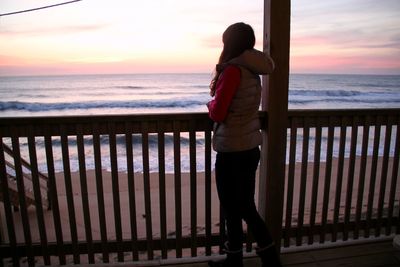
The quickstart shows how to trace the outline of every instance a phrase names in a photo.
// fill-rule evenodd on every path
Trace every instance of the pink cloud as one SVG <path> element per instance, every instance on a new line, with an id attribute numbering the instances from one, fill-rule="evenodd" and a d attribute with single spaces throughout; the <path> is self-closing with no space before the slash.
<path id="1" fill-rule="evenodd" d="M 291 66 L 292 72 L 315 72 L 320 73 L 324 72 L 329 73 L 370 73 L 377 72 L 377 74 L 386 72 L 396 74 L 400 74 L 400 62 L 394 57 L 364 56 L 347 56 L 325 55 L 313 55 L 309 56 L 295 56 L 291 57 Z"/>
<path id="2" fill-rule="evenodd" d="M 295 47 L 300 46 L 305 46 L 314 45 L 312 46 L 319 45 L 325 45 L 330 42 L 329 41 L 328 39 L 322 36 L 292 36 L 291 41 L 291 46 Z"/>

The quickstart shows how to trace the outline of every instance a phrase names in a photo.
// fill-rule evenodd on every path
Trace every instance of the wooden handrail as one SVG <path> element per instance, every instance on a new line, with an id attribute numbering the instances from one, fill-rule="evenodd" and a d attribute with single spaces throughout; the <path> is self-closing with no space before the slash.
<path id="1" fill-rule="evenodd" d="M 3 148 L 4 152 L 6 152 L 9 156 L 13 157 L 14 155 L 13 151 L 10 147 L 3 143 Z M 31 166 L 30 163 L 25 160 L 26 159 L 21 158 L 21 165 L 25 167 L 30 170 L 31 170 Z M 48 182 L 48 177 L 44 174 L 40 172 L 38 172 L 39 177 L 47 182 Z M 6 163 L 9 167 L 14 168 L 14 165 L 11 163 L 7 161 L 6 162 Z M 23 176 L 31 181 L 32 181 L 31 177 L 27 175 L 25 177 L 25 175 Z"/>
<path id="2" fill-rule="evenodd" d="M 7 160 L 5 160 L 5 162 L 6 166 L 7 166 L 12 169 L 15 170 L 15 168 L 14 164 Z M 25 173 L 23 173 L 23 177 L 27 179 L 28 180 L 32 181 L 32 177 L 29 175 Z M 41 188 L 46 190 L 46 191 L 48 190 L 47 186 L 45 186 L 41 184 L 40 185 Z M 43 176 L 47 178 L 47 177 L 43 175 Z"/>

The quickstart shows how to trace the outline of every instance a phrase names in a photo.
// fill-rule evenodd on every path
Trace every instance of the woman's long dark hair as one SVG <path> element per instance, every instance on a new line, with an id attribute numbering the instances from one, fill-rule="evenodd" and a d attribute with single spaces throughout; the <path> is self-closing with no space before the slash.
<path id="1" fill-rule="evenodd" d="M 219 58 L 218 65 L 217 63 L 214 76 L 211 81 L 210 86 L 210 95 L 214 97 L 216 86 L 217 80 L 223 69 L 223 64 L 240 55 L 246 50 L 254 48 L 255 42 L 255 37 L 254 32 L 251 26 L 242 22 L 241 22 L 230 25 L 223 34 L 222 38 L 223 44 L 223 49 Z"/>

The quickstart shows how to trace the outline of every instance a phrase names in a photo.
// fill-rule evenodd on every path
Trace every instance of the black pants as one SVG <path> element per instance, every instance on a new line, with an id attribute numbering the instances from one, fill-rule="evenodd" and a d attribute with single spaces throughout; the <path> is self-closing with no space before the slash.
<path id="1" fill-rule="evenodd" d="M 266 226 L 263 220 L 256 209 L 254 197 L 255 191 L 255 177 L 257 168 L 260 158 L 260 151 L 258 147 L 253 149 L 245 151 L 224 153 L 217 153 L 216 161 L 215 165 L 217 190 L 220 201 L 226 220 L 228 235 L 229 249 L 234 250 L 242 249 L 243 243 L 243 234 L 242 219 L 246 222 L 257 243 L 260 248 L 268 246 L 272 243 L 272 239 Z"/>

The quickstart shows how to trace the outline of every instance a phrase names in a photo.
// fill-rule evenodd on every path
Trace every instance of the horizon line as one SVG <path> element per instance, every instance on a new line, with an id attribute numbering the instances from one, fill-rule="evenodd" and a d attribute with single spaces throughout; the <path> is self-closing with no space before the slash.
<path id="1" fill-rule="evenodd" d="M 0 77 L 6 78 L 7 77 L 46 77 L 69 76 L 99 76 L 104 75 L 108 76 L 115 75 L 172 75 L 181 74 L 179 75 L 185 74 L 189 75 L 202 74 L 208 74 L 212 75 L 212 72 L 209 73 L 205 72 L 135 72 L 122 72 L 120 73 L 85 73 L 79 74 L 75 73 L 55 74 L 24 74 L 8 75 L 10 74 L 4 75 L 0 74 Z M 400 76 L 400 73 L 394 74 L 389 74 L 357 73 L 333 73 L 325 72 L 327 73 L 309 72 L 290 72 L 289 75 L 332 75 L 349 76 L 353 75 L 366 76 Z"/>

